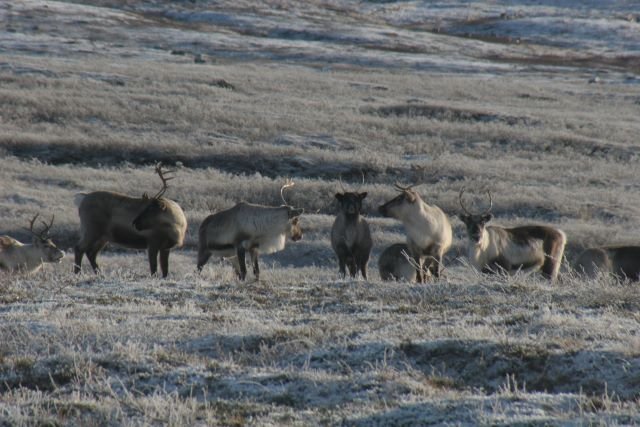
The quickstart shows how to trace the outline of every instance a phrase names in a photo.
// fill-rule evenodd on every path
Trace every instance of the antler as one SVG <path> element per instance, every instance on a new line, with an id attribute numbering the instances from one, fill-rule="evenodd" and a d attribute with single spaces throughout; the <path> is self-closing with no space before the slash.
<path id="1" fill-rule="evenodd" d="M 354 192 L 356 193 L 359 192 L 360 188 L 365 184 L 365 176 L 363 171 L 361 169 L 362 178 L 362 182 L 359 186 Z M 345 188 L 341 179 L 341 174 L 339 174 L 339 182 L 341 189 L 343 193 L 346 193 L 347 191 Z"/>
<path id="2" fill-rule="evenodd" d="M 34 224 L 39 215 L 40 214 L 36 214 L 30 221 L 29 227 L 28 229 L 24 228 L 28 231 L 37 236 L 38 235 L 33 229 Z"/>
<path id="3" fill-rule="evenodd" d="M 155 171 L 159 176 L 162 182 L 162 189 L 153 197 L 158 200 L 166 191 L 168 187 L 168 181 L 175 178 L 174 176 L 168 177 L 164 175 L 176 172 L 172 170 L 168 170 L 162 171 L 162 163 L 158 162 L 155 167 Z"/>
<path id="4" fill-rule="evenodd" d="M 343 185 L 341 178 L 341 174 L 339 174 L 339 182 L 342 193 L 346 193 L 346 190 Z"/>
<path id="5" fill-rule="evenodd" d="M 41 221 L 44 226 L 44 228 L 41 232 L 40 235 L 40 237 L 44 237 L 43 238 L 48 235 L 49 231 L 50 230 L 52 226 L 54 221 L 55 215 L 52 215 L 51 221 L 50 221 L 48 225 L 45 221 Z"/>
<path id="6" fill-rule="evenodd" d="M 28 229 L 24 228 L 27 230 L 35 236 L 42 239 L 45 239 L 48 234 L 49 231 L 53 224 L 55 216 L 53 214 L 50 222 L 48 225 L 45 221 L 41 221 L 44 226 L 43 230 L 39 232 L 35 232 L 33 229 L 35 222 L 39 215 L 40 214 L 36 214 L 29 222 L 29 227 Z"/>
<path id="7" fill-rule="evenodd" d="M 420 183 L 411 185 L 409 186 L 402 186 L 397 181 L 394 185 L 396 189 L 402 192 L 409 190 L 414 187 L 420 185 Z"/>
<path id="8" fill-rule="evenodd" d="M 472 213 L 465 208 L 463 201 L 462 196 L 466 189 L 463 187 L 460 192 L 459 195 L 459 202 L 464 212 L 468 215 L 473 215 Z M 490 191 L 491 190 L 487 190 L 487 193 L 489 197 L 489 207 L 481 214 L 479 215 L 484 215 L 489 213 L 491 211 L 493 202 L 492 201 L 492 197 Z"/>
<path id="9" fill-rule="evenodd" d="M 285 206 L 289 206 L 289 205 L 285 199 L 283 193 L 285 189 L 289 188 L 294 186 L 296 184 L 289 178 L 287 178 L 287 179 L 285 182 L 282 186 L 280 190 L 281 197 Z"/>

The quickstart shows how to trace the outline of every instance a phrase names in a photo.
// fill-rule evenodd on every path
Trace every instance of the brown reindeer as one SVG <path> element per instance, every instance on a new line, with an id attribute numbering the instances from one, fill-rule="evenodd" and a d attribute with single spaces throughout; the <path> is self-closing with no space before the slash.
<path id="1" fill-rule="evenodd" d="M 247 272 L 246 265 L 246 251 L 250 253 L 255 279 L 259 280 L 259 272 L 258 258 L 260 253 L 267 254 L 273 253 L 284 249 L 287 235 L 294 241 L 300 240 L 303 234 L 299 222 L 299 218 L 304 209 L 297 209 L 287 204 L 282 191 L 294 185 L 293 181 L 288 181 L 281 187 L 280 192 L 284 205 L 277 207 L 266 206 L 241 202 L 230 208 L 211 215 L 204 219 L 199 229 L 199 238 L 197 268 L 199 272 L 212 255 L 224 258 L 230 258 L 233 264 L 235 272 L 240 280 L 245 280 Z"/>
<path id="2" fill-rule="evenodd" d="M 622 280 L 627 279 L 634 281 L 640 281 L 640 246 L 611 246 L 609 247 L 600 247 L 587 249 L 580 254 L 576 262 L 576 269 L 580 274 L 584 274 L 590 278 L 594 278 L 600 273 L 610 274 Z"/>
<path id="3" fill-rule="evenodd" d="M 39 215 L 37 213 L 30 221 L 28 230 L 33 236 L 31 244 L 24 244 L 8 236 L 0 236 L 0 269 L 9 272 L 33 273 L 37 271 L 42 267 L 43 263 L 59 263 L 64 256 L 64 252 L 58 249 L 48 236 L 48 234 L 53 224 L 54 216 L 52 216 L 50 223 L 42 222 L 44 228 L 38 232 L 34 232 L 34 224 Z"/>
<path id="4" fill-rule="evenodd" d="M 331 241 L 332 247 L 338 258 L 340 275 L 344 278 L 346 274 L 345 265 L 349 270 L 350 276 L 354 279 L 359 269 L 364 279 L 367 279 L 367 266 L 373 244 L 368 223 L 361 215 L 362 202 L 368 193 L 347 192 L 340 181 L 342 193 L 336 193 L 335 197 L 338 201 L 340 210 L 332 226 L 331 233 Z"/>
<path id="5" fill-rule="evenodd" d="M 163 196 L 168 187 L 168 181 L 174 178 L 166 176 L 173 171 L 163 171 L 159 162 L 155 169 L 162 182 L 162 188 L 154 197 L 148 197 L 145 193 L 140 199 L 113 192 L 101 191 L 76 195 L 75 201 L 78 206 L 81 225 L 79 242 L 75 247 L 75 261 L 74 272 L 80 273 L 82 258 L 85 253 L 93 269 L 98 273 L 97 254 L 110 242 L 128 248 L 147 249 L 151 274 L 156 274 L 159 254 L 162 277 L 167 277 L 169 255 L 171 248 L 182 246 L 187 228 L 187 222 L 181 207 L 175 202 Z"/>
<path id="6" fill-rule="evenodd" d="M 410 261 L 409 249 L 406 243 L 397 243 L 391 245 L 384 249 L 379 258 L 378 265 L 381 279 L 387 281 L 402 281 L 415 282 L 417 277 L 417 270 L 413 262 Z M 429 269 L 422 273 L 430 275 Z"/>
<path id="7" fill-rule="evenodd" d="M 458 216 L 466 226 L 469 241 L 468 246 L 468 257 L 473 266 L 484 273 L 496 273 L 501 272 L 514 273 L 518 271 L 529 272 L 541 270 L 543 276 L 553 281 L 557 278 L 567 238 L 562 230 L 549 226 L 531 225 L 508 228 L 486 225 L 493 217 L 491 213 L 492 203 L 491 193 L 487 191 L 489 198 L 489 208 L 480 214 L 472 214 L 465 208 L 462 197 L 465 190 L 464 187 L 459 194 L 459 202 L 464 213 Z"/>
<path id="8" fill-rule="evenodd" d="M 415 261 L 418 268 L 417 275 L 417 282 L 425 282 L 427 275 L 424 270 L 429 270 L 430 274 L 437 278 L 439 277 L 443 267 L 443 257 L 452 244 L 452 229 L 448 217 L 438 206 L 426 204 L 415 190 L 411 189 L 417 185 L 407 186 L 402 186 L 396 183 L 395 187 L 401 194 L 378 208 L 382 216 L 396 218 L 402 222 L 407 234 L 407 245 L 409 249 L 409 253 Z"/>

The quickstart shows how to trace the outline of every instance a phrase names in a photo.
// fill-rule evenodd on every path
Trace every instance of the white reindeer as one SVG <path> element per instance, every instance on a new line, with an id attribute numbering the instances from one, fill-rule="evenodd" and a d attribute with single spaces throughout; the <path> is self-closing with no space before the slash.
<path id="1" fill-rule="evenodd" d="M 280 190 L 284 205 L 279 207 L 273 207 L 247 203 L 239 203 L 233 207 L 213 214 L 204 219 L 199 229 L 199 238 L 197 267 L 199 272 L 212 255 L 224 258 L 230 258 L 240 280 L 245 280 L 247 272 L 245 257 L 247 250 L 250 254 L 255 278 L 259 280 L 258 257 L 260 253 L 267 254 L 273 253 L 284 249 L 287 235 L 294 241 L 302 239 L 302 230 L 299 223 L 299 218 L 304 210 L 294 208 L 286 203 L 283 194 L 283 190 L 294 185 L 293 181 L 287 181 Z"/>
<path id="2" fill-rule="evenodd" d="M 415 261 L 418 268 L 416 281 L 424 282 L 429 274 L 425 274 L 424 269 L 428 269 L 431 275 L 438 278 L 443 268 L 443 257 L 452 244 L 452 229 L 447 215 L 437 206 L 425 203 L 416 191 L 412 190 L 412 186 L 404 187 L 396 183 L 395 187 L 401 194 L 378 208 L 382 216 L 396 218 L 402 222 L 407 234 L 407 245 L 411 256 Z"/>

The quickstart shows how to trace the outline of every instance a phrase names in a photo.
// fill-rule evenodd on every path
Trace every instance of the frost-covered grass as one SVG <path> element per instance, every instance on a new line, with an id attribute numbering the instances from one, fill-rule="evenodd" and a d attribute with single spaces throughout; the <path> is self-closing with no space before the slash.
<path id="1" fill-rule="evenodd" d="M 26 226 L 35 213 L 56 218 L 51 236 L 68 254 L 60 265 L 47 265 L 35 276 L 0 276 L 0 425 L 388 425 L 639 424 L 640 352 L 637 285 L 602 278 L 588 283 L 573 275 L 570 263 L 582 246 L 640 242 L 640 186 L 637 177 L 640 98 L 636 64 L 625 34 L 636 29 L 638 19 L 625 1 L 587 11 L 572 1 L 507 3 L 429 2 L 208 2 L 118 1 L 64 2 L 29 0 L 0 4 L 0 233 L 27 240 Z M 185 247 L 171 252 L 169 279 L 149 278 L 146 253 L 109 247 L 98 259 L 105 274 L 70 274 L 79 223 L 72 196 L 80 191 L 109 190 L 135 195 L 156 193 L 160 183 L 151 166 L 159 160 L 177 170 L 166 195 L 181 203 L 189 223 Z M 212 259 L 197 276 L 194 251 L 199 223 L 212 212 L 242 201 L 280 205 L 279 187 L 288 176 L 297 184 L 285 194 L 290 204 L 303 208 L 304 239 L 271 256 L 261 257 L 262 282 L 237 283 L 229 265 Z M 484 190 L 492 190 L 496 224 L 542 223 L 560 226 L 568 236 L 567 255 L 558 284 L 550 285 L 537 276 L 487 277 L 473 273 L 464 260 L 464 229 L 458 219 L 458 193 L 465 186 L 471 207 L 485 207 Z M 442 281 L 424 285 L 379 282 L 376 259 L 386 246 L 405 239 L 399 222 L 378 216 L 376 207 L 395 195 L 393 182 L 417 186 L 425 201 L 439 205 L 451 217 L 455 235 Z M 369 282 L 341 280 L 329 240 L 340 176 L 346 187 L 369 192 L 364 204 L 374 241 Z M 571 26 L 562 41 L 539 28 Z M 611 43 L 599 36 L 609 24 Z"/>
<path id="2" fill-rule="evenodd" d="M 410 423 L 558 423 L 587 424 L 594 421 L 621 424 L 640 422 L 637 402 L 640 344 L 636 335 L 640 298 L 630 285 L 605 281 L 586 283 L 571 278 L 552 286 L 533 277 L 491 278 L 474 275 L 465 265 L 455 264 L 441 283 L 423 285 L 337 280 L 334 268 L 268 268 L 261 283 L 238 283 L 225 276 L 231 267 L 220 265 L 198 278 L 193 272 L 193 253 L 187 252 L 174 258 L 177 271 L 167 280 L 148 279 L 145 266 L 130 262 L 133 256 L 105 256 L 112 268 L 99 278 L 89 275 L 75 276 L 56 267 L 30 278 L 15 278 L 3 282 L 0 330 L 3 337 L 0 376 L 3 386 L 2 415 L 13 424 L 55 420 L 60 423 L 137 424 L 314 424 L 381 425 Z"/>

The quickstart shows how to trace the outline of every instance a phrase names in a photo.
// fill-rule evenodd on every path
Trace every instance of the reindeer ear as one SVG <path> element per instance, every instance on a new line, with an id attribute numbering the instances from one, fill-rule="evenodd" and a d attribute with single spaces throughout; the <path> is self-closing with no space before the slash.
<path id="1" fill-rule="evenodd" d="M 415 192 L 411 191 L 406 191 L 405 194 L 405 196 L 408 202 L 412 203 L 416 202 L 417 198 L 417 194 Z"/>
<path id="2" fill-rule="evenodd" d="M 144 192 L 146 193 L 143 193 L 142 198 L 144 200 L 148 200 L 149 198 L 149 197 L 148 193 Z"/>
<path id="3" fill-rule="evenodd" d="M 301 209 L 290 208 L 288 211 L 288 215 L 290 219 L 293 218 L 300 216 L 304 211 L 304 209 L 300 208 Z"/>
<path id="4" fill-rule="evenodd" d="M 363 192 L 358 194 L 359 199 L 362 200 L 366 197 L 368 193 L 367 192 Z"/>

